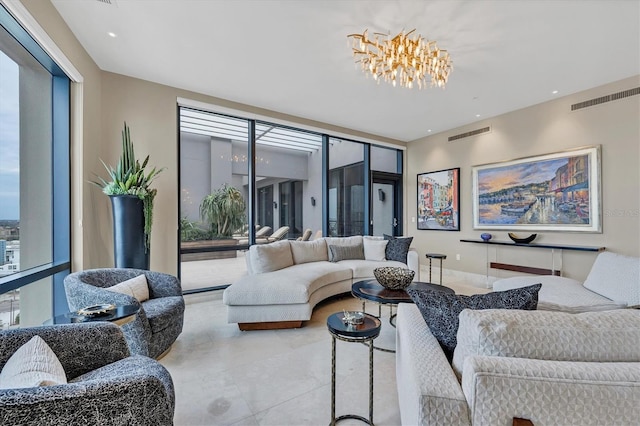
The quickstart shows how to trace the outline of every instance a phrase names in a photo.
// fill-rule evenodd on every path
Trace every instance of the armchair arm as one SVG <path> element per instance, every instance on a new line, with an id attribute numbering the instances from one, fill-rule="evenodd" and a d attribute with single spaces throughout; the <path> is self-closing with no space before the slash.
<path id="1" fill-rule="evenodd" d="M 530 359 L 481 356 L 469 356 L 464 363 L 462 385 L 471 413 L 472 424 L 510 424 L 513 417 L 528 418 L 535 424 L 635 424 L 640 415 L 640 363 L 550 361 Z"/>
<path id="2" fill-rule="evenodd" d="M 448 425 L 469 426 L 469 410 L 461 387 L 441 347 L 426 325 L 417 307 L 413 304 L 403 303 L 398 305 L 396 321 L 396 378 L 402 424 L 417 425 Z"/>
<path id="3" fill-rule="evenodd" d="M 0 366 L 4 366 L 6 362 L 17 349 L 37 334 L 45 340 L 60 361 L 69 380 L 87 372 L 117 361 L 129 356 L 129 350 L 121 329 L 114 324 L 106 322 L 94 322 L 51 326 L 11 329 L 0 333 Z"/>
<path id="4" fill-rule="evenodd" d="M 153 271 L 144 271 L 146 276 L 151 298 L 155 298 L 173 296 L 182 296 L 182 290 L 180 282 L 177 277 L 172 275 Z"/>
<path id="5" fill-rule="evenodd" d="M 87 374 L 83 380 L 64 385 L 4 390 L 0 390 L 0 424 L 54 425 L 67 424 L 151 425 L 172 425 L 174 409 L 174 389 L 168 371 L 157 362 L 145 357 L 130 357 L 109 365 L 101 371 L 97 370 L 92 378 Z"/>
<path id="6" fill-rule="evenodd" d="M 414 271 L 415 273 L 413 281 L 420 282 L 420 272 L 419 255 L 417 250 L 413 248 L 410 248 L 407 254 L 407 264 L 408 268 Z"/>

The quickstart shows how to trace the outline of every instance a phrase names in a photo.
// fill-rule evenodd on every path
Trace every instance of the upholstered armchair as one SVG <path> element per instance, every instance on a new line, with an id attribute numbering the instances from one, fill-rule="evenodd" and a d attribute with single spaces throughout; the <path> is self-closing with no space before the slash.
<path id="1" fill-rule="evenodd" d="M 68 383 L 49 386 L 0 389 L 0 425 L 105 425 L 172 425 L 175 405 L 175 394 L 172 379 L 167 370 L 155 360 L 142 356 L 129 356 L 129 350 L 121 329 L 114 324 L 106 322 L 85 323 L 15 329 L 0 332 L 0 368 L 3 368 L 14 352 L 36 335 L 40 336 L 52 350 L 64 369 Z"/>
<path id="2" fill-rule="evenodd" d="M 72 273 L 65 278 L 64 283 L 68 303 L 71 310 L 78 310 L 88 306 L 106 303 L 121 305 L 135 304 L 140 306 L 140 310 L 136 316 L 135 320 L 122 326 L 123 331 L 128 342 L 131 353 L 157 358 L 169 349 L 182 331 L 185 305 L 179 280 L 174 276 L 158 272 L 134 269 L 105 268 L 88 270 Z M 149 294 L 149 299 L 141 302 L 131 295 L 105 290 L 107 288 L 143 274 L 146 276 Z"/>

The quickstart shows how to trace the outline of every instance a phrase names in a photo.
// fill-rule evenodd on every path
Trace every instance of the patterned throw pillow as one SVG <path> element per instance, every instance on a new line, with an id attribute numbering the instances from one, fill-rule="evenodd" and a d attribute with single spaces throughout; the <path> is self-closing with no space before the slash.
<path id="1" fill-rule="evenodd" d="M 407 265 L 407 254 L 413 239 L 413 237 L 399 238 L 392 236 L 384 234 L 384 239 L 388 241 L 385 251 L 385 256 L 387 260 L 391 260 L 401 262 Z"/>
<path id="2" fill-rule="evenodd" d="M 364 251 L 363 244 L 361 243 L 357 245 L 339 246 L 341 245 L 328 245 L 329 249 L 331 253 L 331 262 L 337 262 L 343 260 L 357 259 L 361 260 L 365 259 L 364 255 Z"/>
<path id="3" fill-rule="evenodd" d="M 440 344 L 447 358 L 451 361 L 457 342 L 457 333 L 459 325 L 459 314 L 464 309 L 510 309 L 533 310 L 537 309 L 538 293 L 542 284 L 536 284 L 530 286 L 516 289 L 469 296 L 449 294 L 434 290 L 419 290 L 410 288 L 406 290 L 420 311 L 427 325 Z"/>

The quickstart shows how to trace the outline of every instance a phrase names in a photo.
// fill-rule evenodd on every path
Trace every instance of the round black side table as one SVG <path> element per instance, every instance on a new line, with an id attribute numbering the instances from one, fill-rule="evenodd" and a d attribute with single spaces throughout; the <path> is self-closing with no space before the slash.
<path id="1" fill-rule="evenodd" d="M 121 326 L 133 320 L 141 307 L 131 304 L 133 305 L 117 305 L 113 312 L 106 315 L 96 316 L 85 316 L 80 314 L 76 311 L 59 315 L 44 322 L 43 325 L 53 325 L 101 321 L 109 321 Z"/>
<path id="2" fill-rule="evenodd" d="M 343 312 L 331 314 L 327 319 L 327 326 L 332 338 L 332 357 L 331 402 L 331 419 L 330 426 L 334 426 L 339 421 L 346 419 L 353 419 L 361 421 L 369 425 L 373 426 L 373 340 L 379 335 L 381 327 L 381 323 L 379 319 L 369 314 L 364 314 L 364 320 L 363 324 L 354 325 L 346 324 L 343 320 Z M 336 379 L 336 338 L 345 342 L 364 343 L 369 342 L 369 420 L 359 415 L 349 414 L 343 415 L 336 418 L 335 413 Z"/>
<path id="3" fill-rule="evenodd" d="M 439 284 L 442 285 L 443 283 L 442 277 L 443 275 L 442 270 L 443 260 L 447 258 L 448 257 L 444 254 L 434 253 L 426 253 L 426 255 L 425 255 L 429 260 L 429 283 L 432 283 L 432 259 L 439 259 L 440 261 L 440 280 Z"/>

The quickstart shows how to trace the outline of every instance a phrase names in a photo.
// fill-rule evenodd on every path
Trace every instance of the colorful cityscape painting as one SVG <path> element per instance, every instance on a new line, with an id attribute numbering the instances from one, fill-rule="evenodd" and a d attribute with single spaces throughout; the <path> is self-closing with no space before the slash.
<path id="1" fill-rule="evenodd" d="M 425 173 L 417 175 L 417 186 L 418 190 L 417 199 L 418 219 L 417 226 L 419 230 L 439 230 L 460 231 L 459 200 L 459 180 L 460 168 L 455 168 L 434 172 Z"/>
<path id="2" fill-rule="evenodd" d="M 472 168 L 474 197 L 474 228 L 487 229 L 560 230 L 600 232 L 599 157 L 599 147 L 592 147 L 573 151 L 526 158 L 502 163 L 477 166 Z"/>

